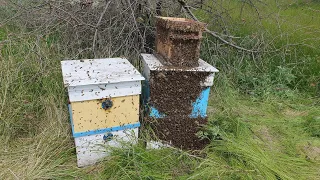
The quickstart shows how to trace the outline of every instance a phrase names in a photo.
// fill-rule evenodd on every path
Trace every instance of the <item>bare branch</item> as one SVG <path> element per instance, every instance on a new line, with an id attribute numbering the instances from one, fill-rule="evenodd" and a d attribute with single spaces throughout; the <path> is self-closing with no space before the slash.
<path id="1" fill-rule="evenodd" d="M 8 43 L 6 42 L 10 42 L 7 40 L 2 40 L 4 41 L 0 41 L 0 45 L 3 44 Z"/>
<path id="2" fill-rule="evenodd" d="M 141 41 L 144 41 L 144 38 L 141 33 L 138 27 L 136 18 L 133 10 L 131 4 L 130 7 L 132 15 L 134 25 L 137 30 L 138 34 L 139 38 L 140 36 Z M 142 42 L 142 47 L 143 45 L 142 50 L 144 47 L 144 42 Z M 128 2 L 129 4 L 130 2 L 131 1 L 127 0 Z"/>
<path id="3" fill-rule="evenodd" d="M 94 55 L 95 58 L 96 56 L 95 49 L 96 39 L 97 41 L 98 27 L 99 27 L 103 17 L 106 12 L 107 8 L 108 10 L 109 5 L 111 2 L 112 1 L 108 1 L 106 4 L 104 9 L 100 16 L 100 17 L 95 27 L 95 32 L 92 46 L 92 50 Z"/>
<path id="4" fill-rule="evenodd" d="M 207 28 L 205 28 L 205 32 L 209 33 L 210 34 L 214 37 L 216 38 L 225 44 L 229 45 L 230 46 L 239 50 L 248 52 L 252 53 L 257 52 L 259 51 L 254 50 L 250 50 L 236 45 L 224 39 L 220 36 L 219 36 L 217 32 L 212 31 Z M 199 21 L 198 18 L 192 13 L 189 6 L 187 6 L 186 2 L 183 0 L 177 0 L 178 2 L 183 8 L 190 17 L 196 21 L 200 22 Z"/>

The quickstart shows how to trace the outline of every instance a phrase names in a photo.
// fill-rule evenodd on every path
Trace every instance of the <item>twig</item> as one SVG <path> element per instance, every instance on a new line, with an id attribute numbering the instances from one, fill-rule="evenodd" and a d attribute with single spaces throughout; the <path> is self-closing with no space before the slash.
<path id="1" fill-rule="evenodd" d="M 142 47 L 140 48 L 144 49 L 144 38 L 141 33 L 137 24 L 137 21 L 133 10 L 131 4 L 130 7 L 133 19 L 134 25 L 136 27 L 138 34 L 138 35 L 140 38 L 142 42 Z M 131 1 L 127 0 L 128 2 L 129 5 L 131 3 L 129 2 Z"/>
<path id="2" fill-rule="evenodd" d="M 220 36 L 217 33 L 217 32 L 212 31 L 207 28 L 205 28 L 205 32 L 210 34 L 214 37 L 216 38 L 225 44 L 226 44 L 230 46 L 239 50 L 248 52 L 252 53 L 259 52 L 255 50 L 250 50 L 236 45 L 224 39 Z M 178 2 L 183 8 L 189 16 L 191 16 L 192 20 L 193 18 L 194 20 L 199 22 L 198 18 L 192 13 L 189 6 L 187 6 L 186 2 L 183 0 L 177 0 Z"/>
<path id="3" fill-rule="evenodd" d="M 0 41 L 0 45 L 3 44 L 7 43 L 8 42 L 10 41 L 8 40 L 2 40 L 4 41 Z"/>
<path id="4" fill-rule="evenodd" d="M 18 179 L 16 180 L 20 179 L 9 167 L 8 169 L 10 172 L 15 178 L 16 179 Z"/>
<path id="5" fill-rule="evenodd" d="M 255 50 L 250 50 L 236 45 L 232 43 L 227 41 L 221 37 L 216 34 L 216 32 L 212 31 L 208 30 L 210 29 L 205 28 L 205 32 L 209 33 L 210 34 L 218 39 L 224 43 L 230 46 L 243 51 L 254 53 L 255 52 L 259 52 Z"/>
<path id="6" fill-rule="evenodd" d="M 99 27 L 103 17 L 106 12 L 106 11 L 108 7 L 111 2 L 112 1 L 108 1 L 106 4 L 106 5 L 102 13 L 101 14 L 96 26 L 95 27 L 95 32 L 92 46 L 92 50 L 94 55 L 95 58 L 96 56 L 95 49 L 96 39 L 97 41 L 98 27 Z"/>

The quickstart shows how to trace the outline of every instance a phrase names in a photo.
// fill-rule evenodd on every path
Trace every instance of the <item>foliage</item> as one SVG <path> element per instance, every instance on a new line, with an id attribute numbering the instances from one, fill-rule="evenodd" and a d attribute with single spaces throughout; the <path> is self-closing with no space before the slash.
<path id="1" fill-rule="evenodd" d="M 305 125 L 305 128 L 308 133 L 310 133 L 310 135 L 316 137 L 320 137 L 320 118 L 319 113 L 311 113 L 311 114 L 307 116 L 306 121 L 304 125 Z"/>
<path id="2" fill-rule="evenodd" d="M 254 48 L 258 41 L 267 50 L 273 49 L 268 44 L 274 46 L 277 51 L 252 54 L 237 51 L 206 35 L 203 40 L 202 57 L 220 70 L 215 79 L 215 84 L 212 90 L 208 108 L 209 124 L 204 130 L 198 133 L 199 137 L 212 139 L 211 144 L 200 152 L 186 152 L 171 147 L 157 150 L 146 149 L 140 144 L 121 149 L 112 149 L 112 154 L 99 164 L 81 169 L 76 167 L 76 156 L 67 113 L 67 95 L 62 83 L 60 60 L 67 57 L 82 58 L 93 56 L 91 52 L 76 52 L 73 46 L 68 54 L 64 40 L 72 44 L 73 36 L 68 39 L 61 38 L 71 33 L 63 34 L 61 30 L 66 27 L 73 28 L 62 21 L 62 29 L 52 27 L 56 24 L 48 24 L 49 29 L 38 31 L 33 27 L 41 27 L 32 17 L 38 13 L 23 16 L 0 26 L 0 170 L 0 179 L 319 179 L 320 153 L 319 124 L 320 106 L 318 85 L 319 81 L 319 61 L 318 50 L 310 47 L 318 47 L 317 35 L 319 23 L 316 10 L 319 6 L 316 2 L 292 1 L 288 4 L 283 1 L 276 5 L 271 1 L 266 2 L 268 6 L 256 4 L 263 16 L 262 21 L 257 21 L 255 9 L 245 4 L 241 16 L 238 4 L 244 1 L 228 1 L 227 5 L 223 3 L 213 7 L 221 16 L 213 15 L 209 27 L 216 31 L 242 36 L 232 40 L 241 45 Z M 0 11 L 1 23 L 4 18 L 26 13 L 23 8 L 15 12 L 17 6 L 10 4 L 9 8 Z M 91 49 L 94 35 L 91 30 L 89 35 L 75 42 L 74 46 L 88 44 Z M 99 17 L 101 11 L 90 14 L 91 10 L 80 12 L 85 17 Z M 129 45 L 116 55 L 133 55 Z M 209 19 L 204 10 L 195 13 L 205 20 Z M 102 48 L 97 50 L 98 56 L 104 56 Z M 228 20 L 226 26 L 222 26 L 223 18 Z M 129 12 L 127 17 L 133 17 Z M 225 12 L 229 12 L 226 19 Z M 22 21 L 27 17 L 29 21 Z M 211 1 L 217 3 L 223 1 Z M 103 27 L 108 25 L 104 22 Z M 104 39 L 100 39 L 98 44 Z"/>

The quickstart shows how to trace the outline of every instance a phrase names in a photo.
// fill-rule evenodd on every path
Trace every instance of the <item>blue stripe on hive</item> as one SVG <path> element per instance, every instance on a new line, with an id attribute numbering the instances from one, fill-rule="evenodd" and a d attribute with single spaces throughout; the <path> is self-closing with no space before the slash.
<path id="1" fill-rule="evenodd" d="M 158 118 L 162 118 L 166 116 L 165 114 L 161 113 L 154 107 L 150 107 L 150 115 L 148 116 Z"/>
<path id="2" fill-rule="evenodd" d="M 208 87 L 202 91 L 200 95 L 196 100 L 196 101 L 192 103 L 193 109 L 192 108 L 192 113 L 188 116 L 191 118 L 195 118 L 200 117 L 204 118 L 208 115 L 206 114 L 207 110 L 208 102 L 210 91 L 210 87 Z M 162 118 L 166 116 L 164 113 L 160 113 L 155 107 L 149 107 L 150 112 L 149 116 L 151 117 L 158 118 Z"/>
<path id="3" fill-rule="evenodd" d="M 196 102 L 195 102 L 192 104 L 193 108 L 192 112 L 189 116 L 192 118 L 194 118 L 199 117 L 199 116 L 203 118 L 207 116 L 206 111 L 207 113 L 208 99 L 209 99 L 210 87 L 204 89 L 201 93 L 199 97 L 197 98 Z"/>
<path id="4" fill-rule="evenodd" d="M 128 124 L 121 126 L 116 126 L 109 128 L 98 129 L 96 130 L 92 130 L 84 132 L 79 132 L 75 133 L 74 130 L 74 125 L 72 119 L 72 109 L 70 103 L 68 106 L 70 118 L 70 122 L 71 124 L 73 137 L 76 138 L 86 136 L 98 134 L 109 132 L 124 130 L 129 129 L 136 128 L 140 127 L 140 122 L 132 124 Z"/>
<path id="5" fill-rule="evenodd" d="M 72 111 L 71 104 L 68 104 L 69 116 L 72 130 L 72 134 L 74 134 L 74 127 L 72 119 L 73 119 L 72 114 L 73 114 Z"/>
<path id="6" fill-rule="evenodd" d="M 121 126 L 116 126 L 109 128 L 100 129 L 87 131 L 85 132 L 73 133 L 73 137 L 76 138 L 86 136 L 100 134 L 108 132 L 111 132 L 123 130 L 131 129 L 140 127 L 140 122 L 133 124 L 129 124 Z"/>

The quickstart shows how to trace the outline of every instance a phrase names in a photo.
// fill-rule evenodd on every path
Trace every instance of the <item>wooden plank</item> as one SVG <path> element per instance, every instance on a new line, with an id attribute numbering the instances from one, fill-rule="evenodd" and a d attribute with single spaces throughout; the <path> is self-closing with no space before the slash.
<path id="1" fill-rule="evenodd" d="M 75 142 L 77 157 L 77 161 L 78 167 L 82 167 L 94 164 L 109 155 L 110 151 L 109 147 L 118 147 L 118 148 L 122 147 L 124 141 L 127 144 L 133 144 L 137 143 L 138 132 L 138 128 L 133 128 L 135 129 L 129 129 L 115 132 L 111 132 L 113 136 L 114 137 L 109 140 L 104 140 L 105 133 L 75 138 Z"/>
<path id="2" fill-rule="evenodd" d="M 122 126 L 128 124 L 133 124 L 139 122 L 139 95 L 133 95 L 131 96 L 127 96 L 121 97 L 111 98 L 113 105 L 110 110 L 104 110 L 102 107 L 102 100 L 95 100 L 75 102 L 71 102 L 70 106 L 72 113 L 72 119 L 73 133 L 77 133 L 100 129 L 109 128 L 116 126 Z"/>
<path id="3" fill-rule="evenodd" d="M 199 62 L 200 66 L 195 68 L 185 68 L 181 69 L 174 67 L 176 68 L 168 68 L 161 63 L 154 55 L 150 54 L 141 54 L 142 58 L 143 68 L 143 75 L 148 81 L 150 78 L 150 71 L 190 71 L 207 72 L 211 72 L 211 74 L 207 76 L 205 80 L 202 82 L 200 82 L 201 86 L 206 87 L 212 86 L 213 84 L 214 77 L 216 72 L 220 72 L 217 69 L 204 61 L 200 59 Z"/>
<path id="4" fill-rule="evenodd" d="M 169 67 L 165 67 L 153 54 L 141 54 L 143 61 L 144 62 L 146 66 L 148 66 L 151 71 L 156 70 L 173 71 L 173 70 L 178 71 L 192 71 L 207 72 L 211 72 L 215 73 L 220 71 L 214 67 L 203 60 L 201 59 L 199 59 L 199 65 L 198 67 L 190 68 Z"/>
<path id="5" fill-rule="evenodd" d="M 61 61 L 64 85 L 67 87 L 70 86 L 76 86 L 98 84 L 104 84 L 124 82 L 131 81 L 140 81 L 145 79 L 141 75 L 136 69 L 127 59 L 121 58 L 109 58 L 107 59 L 95 59 L 75 60 L 71 60 Z"/>
<path id="6" fill-rule="evenodd" d="M 75 102 L 88 100 L 103 99 L 103 98 L 116 97 L 126 96 L 133 95 L 137 95 L 141 94 L 141 81 L 134 81 L 130 82 L 126 82 L 107 84 L 92 85 L 78 86 L 70 86 L 68 87 L 69 97 L 69 101 L 71 102 Z"/>

